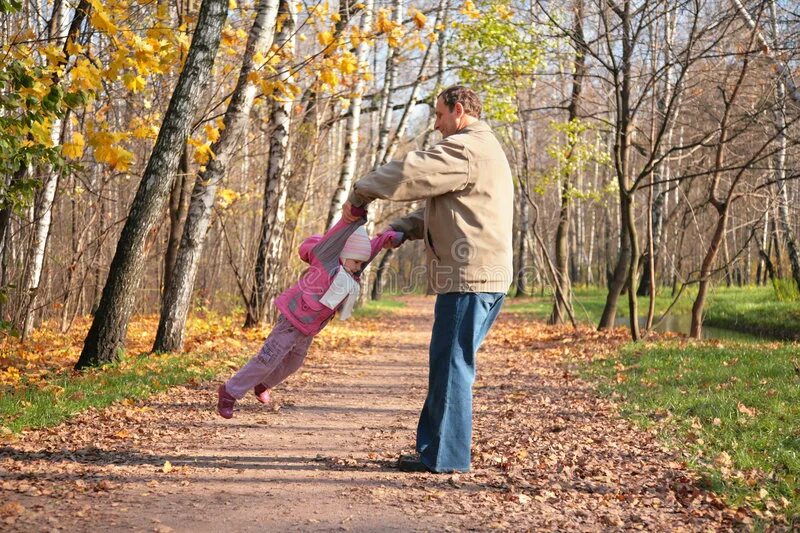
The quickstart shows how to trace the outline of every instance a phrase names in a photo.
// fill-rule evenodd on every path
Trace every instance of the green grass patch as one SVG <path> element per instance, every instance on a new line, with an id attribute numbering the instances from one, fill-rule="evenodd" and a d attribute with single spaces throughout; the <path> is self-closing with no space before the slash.
<path id="1" fill-rule="evenodd" d="M 792 340 L 800 340 L 800 303 L 795 301 L 778 301 L 773 287 L 752 287 L 719 289 L 713 292 L 708 303 L 704 325 L 735 330 L 773 338 Z"/>
<path id="2" fill-rule="evenodd" d="M 603 287 L 585 287 L 574 287 L 574 306 L 575 317 L 578 322 L 594 324 L 598 323 L 603 311 L 608 291 Z M 546 320 L 552 311 L 553 299 L 552 293 L 548 290 L 542 295 L 521 298 L 507 297 L 504 307 L 504 311 L 528 314 L 540 320 Z M 668 289 L 663 289 L 656 297 L 656 320 L 669 306 L 673 300 Z M 687 313 L 691 308 L 694 291 L 686 290 L 681 296 L 680 301 L 672 308 L 672 313 Z M 619 297 L 617 313 L 620 317 L 628 317 L 628 296 L 626 292 Z M 649 303 L 649 297 L 637 297 L 640 316 L 646 316 Z"/>
<path id="3" fill-rule="evenodd" d="M 173 354 L 126 356 L 119 362 L 80 373 L 60 372 L 37 384 L 27 383 L 24 377 L 14 389 L 2 391 L 0 398 L 0 424 L 6 431 L 17 432 L 29 428 L 53 426 L 78 413 L 91 408 L 101 408 L 125 399 L 139 400 L 166 389 L 195 380 L 202 381 L 211 379 L 231 361 L 238 363 L 244 362 L 245 355 L 234 357 L 218 354 Z"/>
<path id="4" fill-rule="evenodd" d="M 733 505 L 746 505 L 792 519 L 800 516 L 800 377 L 796 368 L 799 350 L 796 344 L 728 344 L 713 343 L 690 345 L 673 341 L 668 343 L 632 344 L 622 349 L 617 358 L 596 362 L 586 368 L 586 374 L 600 384 L 600 390 L 620 398 L 622 413 L 644 427 L 658 426 L 662 439 L 681 452 L 691 466 L 701 472 L 708 488 L 720 493 Z"/>
<path id="5" fill-rule="evenodd" d="M 376 301 L 371 300 L 355 310 L 354 314 L 357 319 L 357 317 L 374 318 L 383 316 L 399 309 L 404 308 L 406 304 L 389 295 L 382 295 L 381 299 Z"/>

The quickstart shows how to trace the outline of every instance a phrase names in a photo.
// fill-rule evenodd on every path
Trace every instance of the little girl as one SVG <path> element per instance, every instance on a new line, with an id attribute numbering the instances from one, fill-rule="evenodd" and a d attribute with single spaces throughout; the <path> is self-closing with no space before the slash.
<path id="1" fill-rule="evenodd" d="M 299 246 L 300 258 L 311 265 L 296 285 L 283 292 L 274 302 L 281 314 L 259 353 L 225 383 L 219 386 L 217 410 L 223 418 L 231 418 L 236 400 L 241 399 L 251 387 L 260 403 L 269 403 L 269 391 L 301 367 L 313 337 L 321 331 L 338 310 L 343 321 L 349 317 L 360 292 L 359 277 L 362 270 L 391 239 L 396 247 L 403 239 L 403 233 L 387 231 L 370 240 L 362 225 L 366 222 L 366 210 L 353 211 L 362 218 L 350 223 L 341 219 L 323 236 L 315 235 L 308 238 Z"/>

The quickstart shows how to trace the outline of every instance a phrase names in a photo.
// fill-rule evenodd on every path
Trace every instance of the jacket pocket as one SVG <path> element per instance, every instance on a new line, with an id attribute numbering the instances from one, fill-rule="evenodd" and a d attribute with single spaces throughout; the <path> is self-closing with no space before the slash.
<path id="1" fill-rule="evenodd" d="M 320 311 L 324 308 L 323 304 L 319 302 L 319 296 L 307 292 L 303 292 L 301 298 L 301 308 L 305 311 L 312 311 L 316 312 Z"/>

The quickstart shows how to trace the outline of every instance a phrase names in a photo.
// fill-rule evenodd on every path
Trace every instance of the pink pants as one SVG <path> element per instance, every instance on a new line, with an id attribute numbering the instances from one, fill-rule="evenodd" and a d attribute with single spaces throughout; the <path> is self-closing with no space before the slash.
<path id="1" fill-rule="evenodd" d="M 226 391 L 239 400 L 251 389 L 260 383 L 267 388 L 273 388 L 302 366 L 313 337 L 304 334 L 295 328 L 281 313 L 274 327 L 259 352 L 233 376 L 225 384 Z"/>

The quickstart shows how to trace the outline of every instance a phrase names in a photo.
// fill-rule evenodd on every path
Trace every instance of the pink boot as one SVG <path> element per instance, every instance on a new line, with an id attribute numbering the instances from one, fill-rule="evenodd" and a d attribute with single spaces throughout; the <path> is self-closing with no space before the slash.
<path id="1" fill-rule="evenodd" d="M 233 396 L 228 393 L 224 384 L 221 384 L 218 389 L 218 399 L 217 410 L 218 414 L 224 418 L 229 419 L 233 417 L 233 410 L 236 400 Z"/>
<path id="2" fill-rule="evenodd" d="M 254 387 L 254 393 L 256 397 L 260 403 L 265 404 L 269 403 L 270 399 L 269 389 L 261 384 L 259 384 Z"/>

